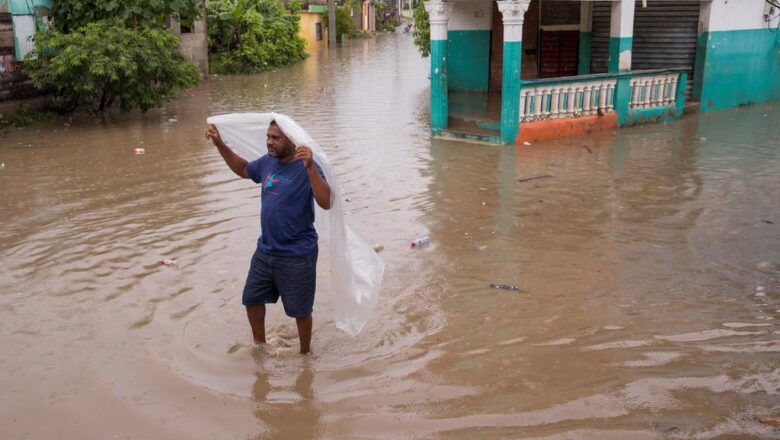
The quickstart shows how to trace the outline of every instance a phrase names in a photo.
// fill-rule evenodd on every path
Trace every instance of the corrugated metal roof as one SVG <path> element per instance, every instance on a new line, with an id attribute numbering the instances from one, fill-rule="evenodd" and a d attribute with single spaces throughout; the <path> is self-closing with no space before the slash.
<path id="1" fill-rule="evenodd" d="M 36 8 L 41 7 L 50 10 L 53 8 L 53 0 L 0 0 L 0 13 L 10 13 L 14 15 L 33 15 Z"/>

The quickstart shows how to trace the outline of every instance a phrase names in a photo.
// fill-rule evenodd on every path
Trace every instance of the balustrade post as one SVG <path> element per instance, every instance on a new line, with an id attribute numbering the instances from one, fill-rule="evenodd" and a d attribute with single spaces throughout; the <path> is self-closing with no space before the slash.
<path id="1" fill-rule="evenodd" d="M 639 81 L 636 79 L 632 79 L 630 83 L 632 91 L 630 103 L 629 108 L 633 109 L 637 107 L 637 103 L 639 102 L 640 92 Z"/>
<path id="2" fill-rule="evenodd" d="M 686 94 L 687 82 L 687 72 L 684 71 L 679 74 L 679 81 L 677 82 L 676 95 L 675 97 L 677 110 L 676 115 L 677 117 L 681 117 L 684 112 Z"/>
<path id="3" fill-rule="evenodd" d="M 591 96 L 592 86 L 587 85 L 584 87 L 583 98 L 583 115 L 591 115 Z"/>
<path id="4" fill-rule="evenodd" d="M 549 116 L 550 112 L 547 102 L 548 90 L 546 89 L 542 89 L 541 94 L 542 111 L 541 112 L 543 117 L 546 118 Z"/>

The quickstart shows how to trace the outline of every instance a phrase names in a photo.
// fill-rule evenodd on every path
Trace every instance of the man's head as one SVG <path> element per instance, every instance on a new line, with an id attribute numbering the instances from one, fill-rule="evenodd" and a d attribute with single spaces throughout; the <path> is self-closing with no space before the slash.
<path id="1" fill-rule="evenodd" d="M 268 154 L 278 160 L 283 161 L 293 157 L 295 153 L 295 146 L 281 130 L 275 120 L 272 120 L 269 125 L 267 132 L 267 142 Z"/>

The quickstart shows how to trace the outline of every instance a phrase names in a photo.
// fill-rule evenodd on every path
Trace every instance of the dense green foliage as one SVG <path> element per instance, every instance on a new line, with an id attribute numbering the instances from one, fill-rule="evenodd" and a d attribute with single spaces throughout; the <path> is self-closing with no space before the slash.
<path id="1" fill-rule="evenodd" d="M 162 25 L 167 16 L 178 15 L 185 25 L 202 16 L 202 1 L 198 0 L 56 0 L 52 11 L 55 27 L 62 32 L 69 32 L 91 23 L 104 20 L 116 20 L 130 27 L 145 27 Z"/>
<path id="2" fill-rule="evenodd" d="M 352 7 L 349 5 L 343 5 L 341 6 L 336 6 L 336 34 L 343 36 L 351 36 L 356 35 L 356 28 L 354 20 L 350 12 Z M 328 29 L 329 23 L 329 18 L 328 14 L 323 14 L 323 27 Z"/>
<path id="3" fill-rule="evenodd" d="M 178 38 L 166 29 L 158 28 L 144 28 L 130 29 L 119 23 L 105 21 L 86 25 L 68 34 L 50 30 L 35 35 L 35 51 L 25 60 L 24 72 L 30 76 L 39 89 L 53 93 L 53 108 L 63 111 L 72 111 L 79 107 L 85 107 L 103 111 L 115 105 L 124 111 L 135 109 L 147 110 L 175 97 L 175 89 L 189 87 L 197 83 L 200 73 L 194 65 L 186 61 L 180 53 Z"/>
<path id="4" fill-rule="evenodd" d="M 212 63 L 212 71 L 216 73 L 251 73 L 281 66 L 305 59 L 305 40 L 298 35 L 300 17 L 296 15 L 287 15 L 282 3 L 276 0 L 209 0 L 206 5 L 207 9 L 210 58 Z M 293 4 L 291 9 L 297 8 Z"/>
<path id="5" fill-rule="evenodd" d="M 414 16 L 414 29 L 413 34 L 414 42 L 423 57 L 428 57 L 430 53 L 430 27 L 429 16 L 424 7 L 424 1 L 419 1 L 415 7 Z"/>

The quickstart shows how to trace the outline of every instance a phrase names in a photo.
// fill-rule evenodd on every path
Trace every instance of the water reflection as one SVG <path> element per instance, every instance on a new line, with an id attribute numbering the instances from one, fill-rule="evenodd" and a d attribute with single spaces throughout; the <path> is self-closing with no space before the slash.
<path id="1" fill-rule="evenodd" d="M 258 420 L 268 430 L 255 438 L 259 439 L 269 438 L 312 439 L 321 438 L 322 429 L 319 425 L 321 414 L 313 386 L 315 375 L 311 366 L 305 361 L 299 372 L 294 375 L 294 384 L 290 387 L 286 382 L 290 378 L 275 376 L 273 371 L 269 372 L 261 370 L 255 373 L 256 378 L 251 394 L 256 406 L 254 413 Z"/>

